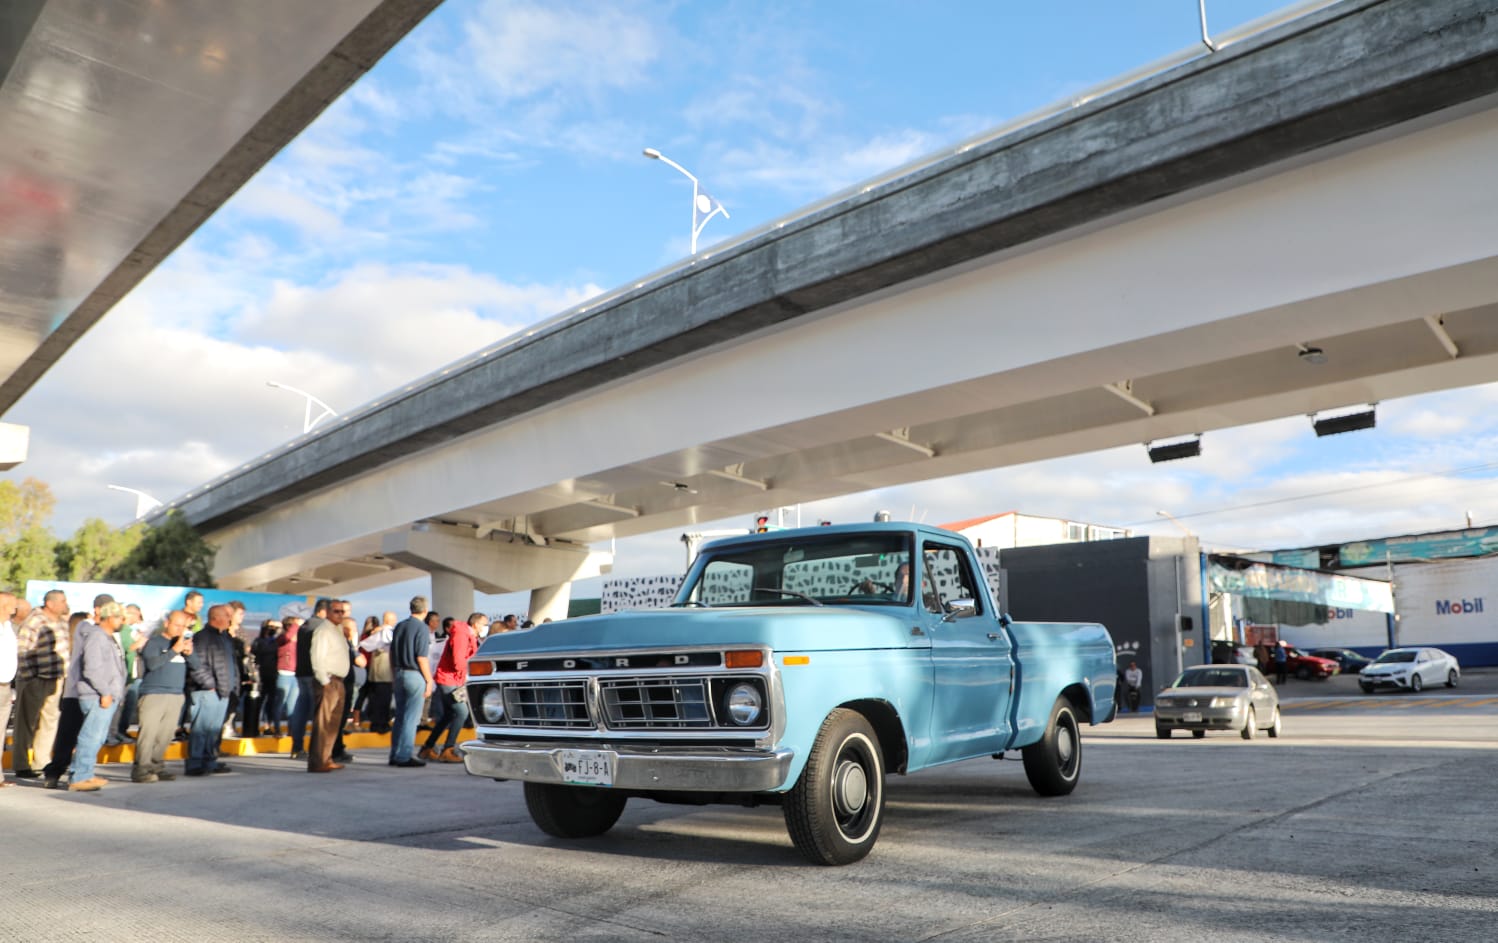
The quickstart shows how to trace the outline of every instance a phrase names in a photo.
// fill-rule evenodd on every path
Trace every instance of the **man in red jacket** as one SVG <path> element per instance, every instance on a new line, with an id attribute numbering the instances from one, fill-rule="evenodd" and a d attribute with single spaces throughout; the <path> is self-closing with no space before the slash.
<path id="1" fill-rule="evenodd" d="M 469 715 L 469 707 L 466 696 L 467 662 L 477 650 L 477 635 L 487 626 L 488 618 L 481 613 L 472 613 L 468 622 L 456 621 L 451 624 L 448 642 L 434 673 L 436 708 L 437 716 L 425 745 L 418 755 L 420 759 L 450 763 L 462 763 L 462 756 L 456 749 L 456 743 Z M 434 748 L 445 731 L 446 735 L 445 747 L 439 754 Z"/>

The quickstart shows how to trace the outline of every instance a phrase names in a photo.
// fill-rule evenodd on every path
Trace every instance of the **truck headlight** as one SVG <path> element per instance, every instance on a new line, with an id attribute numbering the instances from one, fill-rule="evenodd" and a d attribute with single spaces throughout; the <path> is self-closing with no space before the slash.
<path id="1" fill-rule="evenodd" d="M 497 723 L 503 719 L 505 714 L 505 709 L 502 689 L 498 687 L 489 687 L 483 695 L 480 704 L 483 717 L 487 723 Z"/>
<path id="2" fill-rule="evenodd" d="M 725 702 L 729 717 L 734 724 L 741 726 L 753 725 L 760 717 L 763 707 L 763 698 L 757 686 L 749 683 L 739 683 L 729 690 Z"/>

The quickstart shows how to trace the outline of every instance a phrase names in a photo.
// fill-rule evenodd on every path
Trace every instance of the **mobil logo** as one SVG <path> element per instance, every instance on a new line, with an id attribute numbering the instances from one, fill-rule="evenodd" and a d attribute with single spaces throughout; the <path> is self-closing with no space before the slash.
<path id="1" fill-rule="evenodd" d="M 1436 615 L 1461 615 L 1477 613 L 1482 613 L 1484 609 L 1482 596 L 1471 599 L 1447 600 L 1435 600 Z"/>
<path id="2" fill-rule="evenodd" d="M 1340 619 L 1344 620 L 1354 618 L 1355 610 L 1348 608 L 1338 608 L 1334 607 L 1328 609 L 1328 621 L 1336 620 Z"/>

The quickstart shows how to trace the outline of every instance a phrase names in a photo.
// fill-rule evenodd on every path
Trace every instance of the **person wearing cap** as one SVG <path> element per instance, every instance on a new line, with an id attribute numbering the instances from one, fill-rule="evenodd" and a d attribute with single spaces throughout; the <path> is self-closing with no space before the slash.
<path id="1" fill-rule="evenodd" d="M 59 713 L 56 733 L 52 747 L 44 756 L 39 754 L 36 759 L 48 761 L 43 766 L 50 766 L 52 759 L 60 752 L 71 756 L 76 747 L 83 720 L 82 710 L 75 709 L 76 705 L 67 705 L 66 679 L 69 672 L 64 670 L 63 685 L 59 687 Z M 94 597 L 92 610 L 88 612 L 74 612 L 69 616 L 68 642 L 70 653 L 70 667 L 80 656 L 78 631 L 86 625 L 96 629 L 100 620 L 99 611 L 104 605 L 114 602 L 112 595 L 102 592 Z M 46 774 L 44 769 L 41 775 L 45 776 L 45 788 L 57 788 L 61 775 Z"/>
<path id="2" fill-rule="evenodd" d="M 309 655 L 313 677 L 315 701 L 307 753 L 308 771 L 315 773 L 332 772 L 345 767 L 332 759 L 335 741 L 341 728 L 347 693 L 344 681 L 351 668 L 348 643 L 341 624 L 350 611 L 347 600 L 332 600 L 326 608 L 327 618 L 317 618 L 312 626 Z"/>
<path id="3" fill-rule="evenodd" d="M 125 666 L 121 649 L 113 637 L 125 620 L 124 607 L 111 600 L 95 607 L 94 620 L 81 622 L 74 639 L 73 658 L 64 683 L 59 730 L 49 764 L 43 770 L 46 787 L 55 789 L 71 764 L 73 772 L 68 791 L 93 793 L 103 787 L 107 781 L 94 775 L 98 752 L 103 746 L 125 688 Z"/>

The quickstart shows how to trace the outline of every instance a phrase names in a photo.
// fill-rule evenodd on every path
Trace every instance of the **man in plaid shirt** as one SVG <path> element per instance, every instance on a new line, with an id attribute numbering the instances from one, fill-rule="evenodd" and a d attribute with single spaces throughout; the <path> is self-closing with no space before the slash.
<path id="1" fill-rule="evenodd" d="M 42 775 L 30 765 L 32 760 L 45 761 L 50 758 L 57 727 L 62 684 L 68 669 L 70 639 L 67 621 L 69 609 L 65 593 L 54 588 L 45 595 L 43 605 L 32 612 L 17 629 L 18 669 L 16 680 L 16 713 L 12 755 L 15 774 L 18 778 L 35 779 Z"/>

